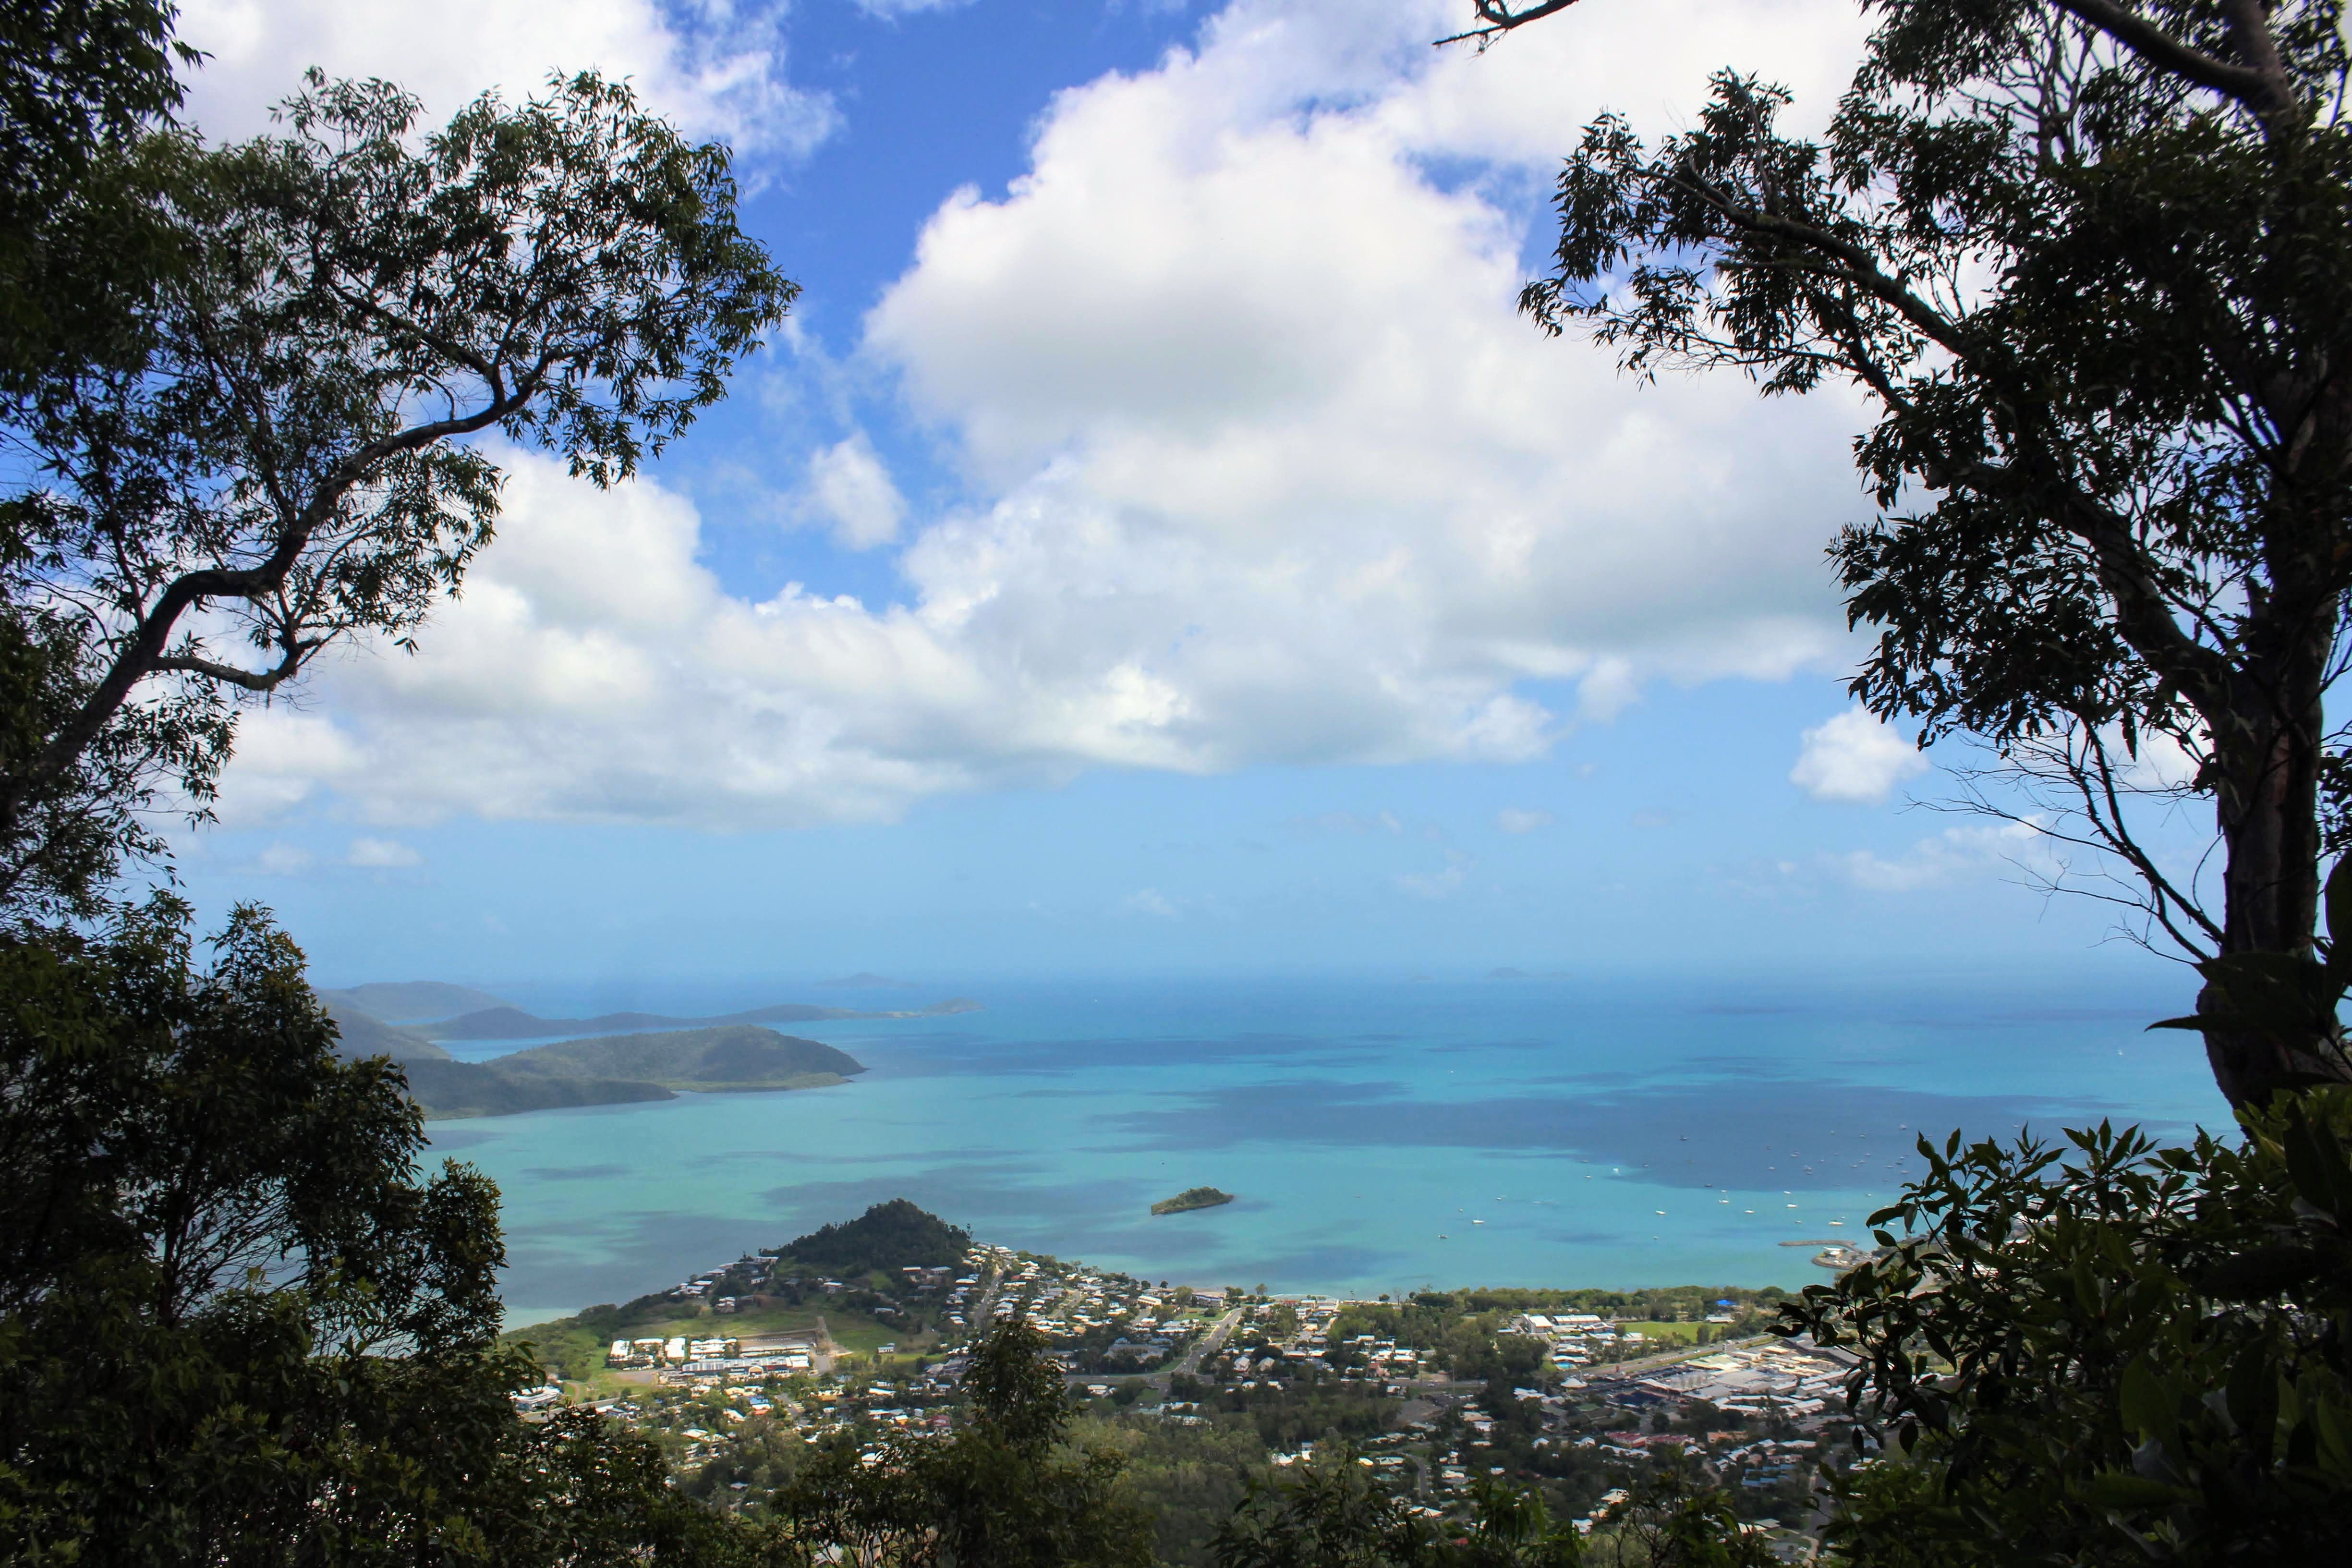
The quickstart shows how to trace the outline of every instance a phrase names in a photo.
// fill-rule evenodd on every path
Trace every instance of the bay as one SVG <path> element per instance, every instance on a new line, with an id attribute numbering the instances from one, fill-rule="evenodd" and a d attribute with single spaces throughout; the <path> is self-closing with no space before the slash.
<path id="1" fill-rule="evenodd" d="M 757 977 L 628 992 L 624 1005 L 693 1016 L 788 998 L 884 1010 L 970 994 L 985 1010 L 935 1018 L 841 1020 L 786 1027 L 852 1052 L 871 1070 L 837 1089 L 687 1097 L 668 1101 L 430 1124 L 436 1151 L 477 1164 L 500 1184 L 510 1257 L 504 1289 L 515 1323 L 636 1295 L 893 1197 L 907 1197 L 994 1242 L 1186 1283 L 1366 1293 L 1435 1285 L 1803 1284 L 1824 1279 L 1803 1242 L 1866 1239 L 1866 1217 L 1916 1168 L 1916 1137 L 2045 1135 L 2106 1118 L 2177 1135 L 2229 1122 L 2194 1035 L 2143 1032 L 2147 1021 L 2183 1010 L 2179 994 L 2102 975 L 1713 980 L 1685 976 L 958 981 L 908 992 L 840 994 Z M 611 985 L 517 996 L 543 1016 L 583 1016 L 616 1005 Z M 1153 1217 L 1150 1203 L 1197 1184 L 1236 1194 L 1229 1206 Z M 452 1047 L 486 1060 L 529 1041 Z"/>

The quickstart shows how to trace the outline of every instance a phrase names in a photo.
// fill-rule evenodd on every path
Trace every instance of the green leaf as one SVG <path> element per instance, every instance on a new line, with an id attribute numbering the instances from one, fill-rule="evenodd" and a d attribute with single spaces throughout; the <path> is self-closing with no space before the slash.
<path id="1" fill-rule="evenodd" d="M 2329 939 L 2328 970 L 2340 984 L 2352 984 L 2352 854 L 2339 857 L 2326 881 L 2324 893 L 2326 922 Z"/>
<path id="2" fill-rule="evenodd" d="M 2118 1392 L 2118 1412 L 2127 1434 L 2169 1441 L 2177 1436 L 2177 1396 L 2143 1355 L 2136 1358 L 2125 1368 Z"/>

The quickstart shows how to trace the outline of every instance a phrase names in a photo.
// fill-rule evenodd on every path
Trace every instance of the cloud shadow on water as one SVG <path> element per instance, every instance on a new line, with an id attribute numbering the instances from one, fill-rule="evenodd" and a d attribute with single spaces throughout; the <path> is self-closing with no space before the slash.
<path id="1" fill-rule="evenodd" d="M 1379 1148 L 1458 1148 L 1572 1155 L 1661 1185 L 1758 1190 L 1892 1189 L 1902 1168 L 1916 1168 L 1914 1138 L 1963 1128 L 1969 1135 L 2010 1138 L 2022 1125 L 2053 1136 L 2062 1122 L 2078 1125 L 2114 1109 L 2025 1096 L 1958 1096 L 1898 1089 L 1765 1077 L 1733 1082 L 1669 1085 L 1596 1093 L 1456 1100 L 1416 1099 L 1397 1082 L 1282 1082 L 1170 1093 L 1160 1106 L 1103 1118 L 1143 1149 L 1229 1149 L 1255 1142 L 1316 1144 L 1360 1152 Z"/>

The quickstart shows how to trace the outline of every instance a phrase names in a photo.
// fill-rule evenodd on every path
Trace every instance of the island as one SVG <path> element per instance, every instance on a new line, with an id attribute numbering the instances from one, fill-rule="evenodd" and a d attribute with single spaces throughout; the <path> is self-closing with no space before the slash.
<path id="1" fill-rule="evenodd" d="M 1235 1201 L 1234 1195 L 1211 1186 L 1198 1186 L 1151 1205 L 1150 1212 L 1155 1215 L 1181 1213 L 1223 1205 Z"/>
<path id="2" fill-rule="evenodd" d="M 744 1092 L 833 1087 L 865 1070 L 862 1063 L 829 1046 L 751 1026 L 731 1026 L 680 1032 L 604 1037 L 543 1046 L 478 1064 L 413 1056 L 399 1058 L 412 1093 L 429 1120 L 503 1115 L 539 1110 L 669 1100 L 683 1092 Z"/>

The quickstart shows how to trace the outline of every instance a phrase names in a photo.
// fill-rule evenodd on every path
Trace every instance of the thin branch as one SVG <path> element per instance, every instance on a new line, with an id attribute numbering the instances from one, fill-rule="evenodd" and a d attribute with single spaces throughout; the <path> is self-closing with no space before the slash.
<path id="1" fill-rule="evenodd" d="M 1474 10 L 1483 25 L 1462 33 L 1434 41 L 1437 47 L 1458 42 L 1475 41 L 1482 50 L 1503 34 L 1568 9 L 1580 0 L 1544 0 L 1514 12 L 1507 0 L 1474 0 Z"/>

